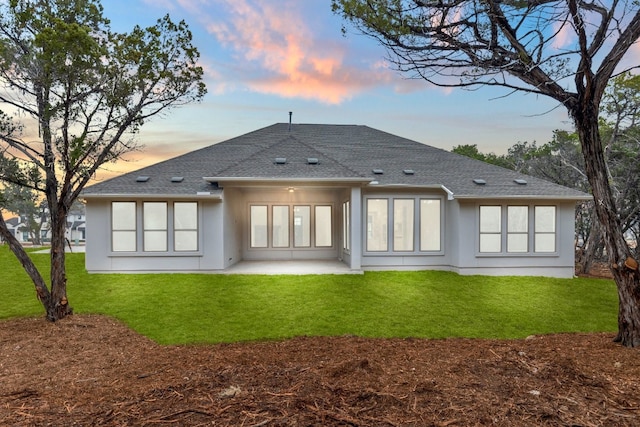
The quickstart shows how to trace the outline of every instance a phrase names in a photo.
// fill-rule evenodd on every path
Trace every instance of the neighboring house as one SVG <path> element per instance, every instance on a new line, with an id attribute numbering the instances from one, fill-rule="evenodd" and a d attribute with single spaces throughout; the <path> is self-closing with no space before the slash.
<path id="1" fill-rule="evenodd" d="M 86 238 L 86 210 L 84 204 L 80 204 L 76 203 L 68 213 L 67 217 L 66 234 L 67 237 L 72 244 L 77 244 L 80 242 L 85 242 Z"/>
<path id="2" fill-rule="evenodd" d="M 67 214 L 67 218 L 65 232 L 65 236 L 70 244 L 77 244 L 81 242 L 85 242 L 86 236 L 86 224 L 85 226 L 86 219 L 85 206 L 81 203 L 74 203 L 74 204 Z M 42 225 L 41 230 L 41 239 L 47 243 L 51 241 L 51 231 L 49 222 L 45 221 Z M 49 217 L 48 209 L 45 209 L 45 213 L 47 220 Z"/>
<path id="3" fill-rule="evenodd" d="M 354 270 L 402 269 L 407 270 L 433 269 L 453 271 L 461 274 L 574 276 L 574 215 L 576 201 L 591 198 L 585 193 L 511 171 L 364 126 L 342 125 L 276 124 L 88 187 L 83 193 L 87 210 L 87 242 L 86 267 L 89 272 L 220 272 L 241 261 L 326 259 L 340 260 Z"/>
<path id="4" fill-rule="evenodd" d="M 20 217 L 13 217 L 6 220 L 7 227 L 11 234 L 21 243 L 30 242 L 30 238 L 29 234 L 28 229 Z"/>

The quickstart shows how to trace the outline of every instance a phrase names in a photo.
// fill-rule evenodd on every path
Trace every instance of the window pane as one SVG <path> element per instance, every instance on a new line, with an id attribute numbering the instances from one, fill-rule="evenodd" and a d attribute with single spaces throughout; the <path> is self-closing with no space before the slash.
<path id="1" fill-rule="evenodd" d="M 174 251 L 193 251 L 198 250 L 198 206 L 196 202 L 176 202 L 174 205 Z"/>
<path id="2" fill-rule="evenodd" d="M 176 230 L 174 234 L 175 236 L 174 243 L 175 247 L 175 251 L 194 251 L 198 250 L 198 231 L 180 231 Z"/>
<path id="3" fill-rule="evenodd" d="M 310 206 L 294 206 L 294 247 L 310 247 Z"/>
<path id="4" fill-rule="evenodd" d="M 440 199 L 420 199 L 420 251 L 441 251 L 441 224 Z"/>
<path id="5" fill-rule="evenodd" d="M 345 250 L 350 250 L 350 202 L 348 201 L 343 204 L 343 246 Z"/>
<path id="6" fill-rule="evenodd" d="M 508 206 L 507 210 L 508 218 L 507 228 L 509 233 L 526 233 L 528 230 L 528 206 Z"/>
<path id="7" fill-rule="evenodd" d="M 250 211 L 250 218 L 251 222 L 250 231 L 250 244 L 252 248 L 267 247 L 267 206 L 251 206 Z"/>
<path id="8" fill-rule="evenodd" d="M 145 202 L 143 205 L 143 226 L 144 230 L 167 230 L 167 203 L 163 202 Z"/>
<path id="9" fill-rule="evenodd" d="M 509 234 L 507 238 L 507 251 L 511 253 L 520 253 L 528 251 L 528 234 Z"/>
<path id="10" fill-rule="evenodd" d="M 136 230 L 136 202 L 112 202 L 112 230 Z"/>
<path id="11" fill-rule="evenodd" d="M 547 233 L 543 234 L 535 234 L 535 252 L 555 252 L 555 234 L 551 233 Z"/>
<path id="12" fill-rule="evenodd" d="M 480 252 L 489 253 L 501 252 L 501 234 L 481 234 L 480 237 Z"/>
<path id="13" fill-rule="evenodd" d="M 154 231 L 144 231 L 144 251 L 158 252 L 159 251 L 167 251 L 167 231 Z"/>
<path id="14" fill-rule="evenodd" d="M 117 252 L 134 252 L 137 250 L 136 233 L 136 202 L 113 202 L 111 215 L 112 225 L 112 251 Z"/>
<path id="15" fill-rule="evenodd" d="M 367 199 L 367 251 L 388 251 L 388 238 L 387 234 L 388 220 L 388 199 Z"/>
<path id="16" fill-rule="evenodd" d="M 480 206 L 480 233 L 501 233 L 501 206 Z"/>
<path id="17" fill-rule="evenodd" d="M 550 233 L 555 233 L 555 206 L 535 206 L 535 233 L 545 232 Z"/>
<path id="18" fill-rule="evenodd" d="M 136 251 L 136 231 L 112 231 L 112 251 L 117 252 L 132 252 Z"/>
<path id="19" fill-rule="evenodd" d="M 197 230 L 198 226 L 197 206 L 197 202 L 176 202 L 174 205 L 174 224 L 175 230 Z"/>
<path id="20" fill-rule="evenodd" d="M 272 243 L 273 247 L 289 247 L 289 206 L 273 206 Z"/>
<path id="21" fill-rule="evenodd" d="M 394 209 L 394 234 L 393 251 L 414 251 L 414 246 L 413 242 L 414 236 L 414 200 L 404 199 L 396 199 L 393 201 Z"/>
<path id="22" fill-rule="evenodd" d="M 315 247 L 332 247 L 332 206 L 315 206 Z"/>

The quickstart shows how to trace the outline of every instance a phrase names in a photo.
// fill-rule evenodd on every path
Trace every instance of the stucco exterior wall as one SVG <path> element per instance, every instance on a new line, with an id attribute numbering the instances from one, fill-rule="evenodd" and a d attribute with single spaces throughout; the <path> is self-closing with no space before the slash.
<path id="1" fill-rule="evenodd" d="M 459 259 L 452 267 L 452 271 L 467 275 L 477 274 L 484 275 L 547 276 L 555 277 L 570 278 L 574 276 L 575 268 L 574 264 L 575 256 L 574 249 L 575 221 L 575 202 L 557 201 L 552 200 L 532 202 L 523 201 L 483 200 L 482 202 L 472 201 L 458 201 L 459 207 L 459 217 L 456 222 L 459 226 L 459 232 L 457 237 L 458 255 Z M 480 205 L 524 205 L 532 206 L 552 205 L 557 207 L 556 214 L 556 252 L 552 253 L 503 254 L 483 254 L 479 252 L 478 212 Z"/>
<path id="2" fill-rule="evenodd" d="M 180 272 L 188 272 L 220 270 L 224 268 L 223 231 L 223 207 L 219 201 L 199 200 L 199 250 L 194 252 L 182 253 L 173 252 L 151 253 L 142 252 L 139 247 L 137 252 L 111 252 L 111 201 L 103 199 L 88 199 L 86 206 L 87 228 L 85 266 L 90 273 L 111 272 L 163 272 L 167 271 Z M 142 230 L 137 229 L 138 241 L 141 242 Z"/>
<path id="3" fill-rule="evenodd" d="M 406 270 L 427 269 L 450 270 L 452 251 L 450 247 L 449 235 L 452 231 L 450 227 L 451 206 L 447 201 L 444 191 L 438 190 L 426 190 L 404 189 L 397 190 L 381 189 L 363 189 L 361 215 L 359 220 L 362 224 L 361 229 L 360 243 L 362 250 L 361 264 L 363 270 Z M 394 198 L 405 199 L 413 199 L 418 201 L 422 198 L 437 199 L 441 202 L 441 247 L 440 251 L 423 252 L 416 250 L 409 253 L 393 251 L 392 246 L 392 227 L 390 223 L 388 238 L 389 249 L 381 253 L 367 251 L 367 201 L 371 198 L 389 199 L 389 207 L 392 211 L 391 202 Z M 419 219 L 416 214 L 414 221 L 414 244 L 417 245 L 419 240 Z"/>

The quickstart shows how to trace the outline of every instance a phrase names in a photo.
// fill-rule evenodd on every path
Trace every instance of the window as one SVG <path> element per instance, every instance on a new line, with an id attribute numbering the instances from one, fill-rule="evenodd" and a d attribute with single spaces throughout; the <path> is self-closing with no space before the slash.
<path id="1" fill-rule="evenodd" d="M 289 206 L 273 206 L 272 209 L 273 214 L 272 235 L 272 246 L 278 248 L 289 247 Z"/>
<path id="2" fill-rule="evenodd" d="M 420 251 L 441 251 L 441 204 L 440 199 L 420 199 Z"/>
<path id="3" fill-rule="evenodd" d="M 309 206 L 294 206 L 293 210 L 294 212 L 294 247 L 310 247 L 310 237 L 311 229 L 310 224 L 311 220 L 310 215 L 311 210 Z"/>
<path id="4" fill-rule="evenodd" d="M 350 236 L 351 232 L 350 225 L 350 201 L 343 202 L 343 207 L 342 211 L 343 215 L 343 228 L 342 226 L 343 234 L 343 249 L 349 252 L 350 248 Z"/>
<path id="5" fill-rule="evenodd" d="M 538 253 L 556 252 L 556 238 L 555 234 L 556 230 L 556 210 L 555 206 L 536 206 L 534 211 L 535 219 L 535 229 L 534 250 Z"/>
<path id="6" fill-rule="evenodd" d="M 167 202 L 143 202 L 143 247 L 145 252 L 158 252 L 167 251 Z"/>
<path id="7" fill-rule="evenodd" d="M 529 206 L 505 205 L 503 206 L 479 206 L 479 253 L 488 253 L 521 254 L 540 253 L 556 253 L 556 206 Z"/>
<path id="8" fill-rule="evenodd" d="M 174 251 L 198 251 L 198 204 L 195 202 L 177 202 L 173 204 L 174 210 Z"/>
<path id="9" fill-rule="evenodd" d="M 501 206 L 480 206 L 480 253 L 496 253 L 501 252 L 501 223 Z"/>
<path id="10" fill-rule="evenodd" d="M 199 250 L 199 227 L 198 202 L 177 202 L 171 203 L 162 201 L 154 202 L 133 202 L 112 202 L 111 213 L 112 252 L 136 252 L 140 251 L 154 253 L 188 252 Z M 84 230 L 82 230 L 82 239 L 84 239 Z"/>
<path id="11" fill-rule="evenodd" d="M 250 207 L 250 246 L 253 248 L 264 248 L 268 246 L 267 237 L 267 206 L 261 205 L 255 205 Z"/>
<path id="12" fill-rule="evenodd" d="M 332 247 L 332 206 L 315 206 L 315 247 Z"/>
<path id="13" fill-rule="evenodd" d="M 406 252 L 410 253 L 433 252 L 438 252 L 442 251 L 441 236 L 441 223 L 442 219 L 440 198 L 403 197 L 375 198 L 367 199 L 366 204 L 367 229 L 366 242 L 366 252 Z M 388 238 L 392 241 L 391 250 L 389 247 Z"/>
<path id="14" fill-rule="evenodd" d="M 394 199 L 393 202 L 394 209 L 393 216 L 393 251 L 414 251 L 414 199 Z"/>
<path id="15" fill-rule="evenodd" d="M 388 199 L 367 199 L 367 251 L 388 251 L 388 238 L 387 234 L 388 220 Z"/>
<path id="16" fill-rule="evenodd" d="M 112 228 L 112 252 L 132 252 L 136 251 L 136 202 L 112 202 L 111 216 Z"/>
<path id="17" fill-rule="evenodd" d="M 322 248 L 333 246 L 333 207 L 329 205 L 267 205 L 251 205 L 249 214 L 250 218 L 250 247 L 260 249 L 271 248 L 278 249 L 294 247 L 299 248 L 309 248 L 313 247 Z"/>
<path id="18" fill-rule="evenodd" d="M 507 206 L 507 252 L 514 253 L 524 253 L 528 252 L 528 206 Z"/>

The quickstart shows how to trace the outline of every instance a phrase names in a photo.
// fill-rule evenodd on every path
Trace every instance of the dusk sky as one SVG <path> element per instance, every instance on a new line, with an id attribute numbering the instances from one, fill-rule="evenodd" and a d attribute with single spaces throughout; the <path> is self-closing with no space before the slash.
<path id="1" fill-rule="evenodd" d="M 342 19 L 332 13 L 329 0 L 109 0 L 102 3 L 115 31 L 129 31 L 134 25 L 149 26 L 168 12 L 174 21 L 185 19 L 194 35 L 194 43 L 200 51 L 208 93 L 203 102 L 174 110 L 164 117 L 158 117 L 143 126 L 139 139 L 145 146 L 144 151 L 131 156 L 129 162 L 108 166 L 105 176 L 138 168 L 276 123 L 288 121 L 288 112 L 293 111 L 293 123 L 351 124 L 365 125 L 447 150 L 462 144 L 477 144 L 480 151 L 501 154 L 520 140 L 545 144 L 550 140 L 554 129 L 572 129 L 566 111 L 550 99 L 522 94 L 507 95 L 506 89 L 480 89 L 475 91 L 439 88 L 395 71 L 385 61 L 386 51 L 373 40 L 359 34 L 353 29 L 342 35 Z"/>

